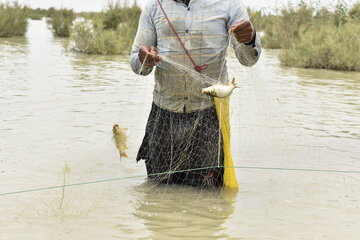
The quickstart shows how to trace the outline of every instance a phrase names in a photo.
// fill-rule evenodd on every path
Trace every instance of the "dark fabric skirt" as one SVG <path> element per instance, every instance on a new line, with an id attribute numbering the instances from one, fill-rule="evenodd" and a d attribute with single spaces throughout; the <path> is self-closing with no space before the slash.
<path id="1" fill-rule="evenodd" d="M 224 161 L 223 144 L 215 107 L 196 112 L 188 113 L 175 113 L 162 109 L 153 103 L 147 124 L 144 138 L 139 150 L 136 161 L 145 160 L 148 176 L 149 179 L 157 183 L 174 184 L 179 184 L 204 187 L 209 186 L 214 186 L 218 187 L 223 185 L 223 176 L 224 170 L 222 166 Z"/>

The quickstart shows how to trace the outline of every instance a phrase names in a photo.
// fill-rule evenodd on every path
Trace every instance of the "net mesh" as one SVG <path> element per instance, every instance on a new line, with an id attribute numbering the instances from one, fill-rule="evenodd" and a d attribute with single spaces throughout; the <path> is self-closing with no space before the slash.
<path id="1" fill-rule="evenodd" d="M 137 160 L 145 159 L 148 174 L 153 174 L 149 178 L 158 183 L 171 183 L 183 184 L 193 186 L 221 186 L 222 182 L 223 168 L 216 168 L 216 166 L 223 166 L 224 156 L 222 149 L 218 152 L 219 146 L 223 146 L 215 107 L 197 112 L 187 113 L 175 113 L 160 108 L 153 103 L 148 122 L 144 139 L 138 154 Z M 205 169 L 192 171 L 178 172 L 179 171 L 194 169 L 200 169 L 206 167 L 215 167 L 212 169 Z M 155 175 L 158 173 L 164 173 L 166 172 L 177 172 L 163 175 Z"/>
<path id="2" fill-rule="evenodd" d="M 20 195 L 2 196 L 2 205 L 11 212 L 4 213 L 3 237 L 9 239 L 23 232 L 21 239 L 34 232 L 17 230 L 23 226 L 29 226 L 42 234 L 41 238 L 54 238 L 54 234 L 66 238 L 82 235 L 76 230 L 79 223 L 92 222 L 81 239 L 104 238 L 96 234 L 104 232 L 104 224 L 99 224 L 99 220 L 114 220 L 106 226 L 116 233 L 107 238 L 134 238 L 132 228 L 139 232 L 146 228 L 154 233 L 153 239 L 159 239 L 159 229 L 174 230 L 187 228 L 189 234 L 197 234 L 199 225 L 213 234 L 208 239 L 219 233 L 214 226 L 221 226 L 225 221 L 224 213 L 231 213 L 236 206 L 235 222 L 243 221 L 243 230 L 239 229 L 237 224 L 226 223 L 235 227 L 228 231 L 240 235 L 246 232 L 254 233 L 250 238 L 259 237 L 259 232 L 271 233 L 273 226 L 264 231 L 251 227 L 265 224 L 254 224 L 247 219 L 263 219 L 264 223 L 272 222 L 276 225 L 286 224 L 286 228 L 300 228 L 313 234 L 312 228 L 303 228 L 303 224 L 294 225 L 300 215 L 307 221 L 327 222 L 329 213 L 334 216 L 339 216 L 339 209 L 349 209 L 343 216 L 357 223 L 358 215 L 352 218 L 353 204 L 359 194 L 358 178 L 346 172 L 327 174 L 316 172 L 298 172 L 302 169 L 357 169 L 358 151 L 352 141 L 341 137 L 331 142 L 324 140 L 337 133 L 333 128 L 312 123 L 310 131 L 305 130 L 301 122 L 328 118 L 338 121 L 325 113 L 334 113 L 318 108 L 326 117 L 315 118 L 308 114 L 314 109 L 305 109 L 306 114 L 290 106 L 311 106 L 313 100 L 328 108 L 324 99 L 340 99 L 340 95 L 334 95 L 322 85 L 318 95 L 314 89 L 315 85 L 306 80 L 309 73 L 275 67 L 279 64 L 276 59 L 265 56 L 263 65 L 258 64 L 253 68 L 242 68 L 232 52 L 228 63 L 230 76 L 234 76 L 241 87 L 231 96 L 232 106 L 229 113 L 233 116 L 232 127 L 232 150 L 236 166 L 249 166 L 254 168 L 235 168 L 241 189 L 233 207 L 234 200 L 224 201 L 220 193 L 197 188 L 169 187 L 143 184 L 147 168 L 143 160 L 137 165 L 135 159 L 144 136 L 147 118 L 150 112 L 153 77 L 136 77 L 130 75 L 127 60 L 120 62 L 118 58 L 78 56 L 69 57 L 75 67 L 75 75 L 64 75 L 62 67 L 57 74 L 66 80 L 76 95 L 77 99 L 61 104 L 73 114 L 66 115 L 64 110 L 57 116 L 54 111 L 44 110 L 50 117 L 38 123 L 39 118 L 26 118 L 30 127 L 26 128 L 23 136 L 10 136 L 5 132 L 7 140 L 3 154 L 11 147 L 24 151 L 23 146 L 35 146 L 36 152 L 25 151 L 24 161 L 17 160 L 16 151 L 9 151 L 15 160 L 10 165 L 4 162 L 7 173 L 2 173 L 4 182 L 1 192 L 6 192 L 50 186 L 69 185 Z M 175 116 L 161 119 L 172 123 L 167 128 L 161 125 L 159 112 L 155 117 L 162 133 L 171 138 L 166 138 L 171 150 L 165 151 L 158 135 L 151 133 L 151 143 L 160 147 L 153 154 L 168 154 L 172 164 L 154 172 L 154 182 L 176 183 L 175 175 L 164 171 L 184 172 L 181 179 L 187 179 L 187 183 L 205 185 L 203 180 L 209 178 L 207 167 L 217 170 L 221 153 L 218 142 L 211 150 L 215 157 L 209 154 L 216 166 L 200 161 L 198 165 L 203 166 L 204 173 L 197 176 L 188 174 L 190 160 L 189 153 L 195 153 L 194 149 L 182 152 L 194 144 L 189 142 L 200 132 L 197 126 L 209 116 L 198 113 L 187 120 L 191 126 L 187 132 L 183 130 L 177 132 L 186 143 L 180 147 L 175 140 Z M 114 120 L 128 129 L 129 158 L 119 162 L 118 153 L 111 141 L 110 130 Z M 191 66 L 186 67 L 165 57 L 163 61 L 176 65 L 180 72 L 187 72 L 199 85 L 204 86 L 204 78 L 214 84 L 219 80 L 202 76 L 194 71 Z M 26 131 L 40 125 L 47 126 L 46 120 L 56 121 L 62 134 L 50 136 L 40 132 Z M 355 87 L 345 81 L 320 78 L 341 94 L 350 90 L 338 86 Z M 201 140 L 196 146 L 201 150 L 206 143 L 224 140 L 218 127 L 206 127 L 206 131 L 215 130 L 210 140 Z M 59 105 L 48 103 L 42 105 L 33 103 L 29 110 L 39 112 L 50 107 L 59 111 Z M 331 222 L 334 229 L 350 230 L 342 218 Z M 336 130 L 342 130 L 354 123 L 355 116 L 343 115 L 347 119 Z M 28 133 L 47 140 L 46 144 L 33 138 L 22 138 Z M 71 173 L 62 169 L 66 161 L 71 169 Z M 11 115 L 7 123 L 10 128 L 15 122 Z M 337 114 L 349 110 L 342 105 Z M 45 83 L 61 83 L 59 76 L 59 81 L 51 81 L 47 78 Z M 213 180 L 206 182 L 206 187 L 215 185 Z M 65 117 L 70 118 L 69 125 L 63 124 Z M 187 217 L 179 228 L 179 218 Z M 49 150 L 55 152 L 51 155 L 40 154 Z M 47 223 L 57 221 L 54 229 Z M 63 145 L 65 152 L 55 150 Z M 163 226 L 164 222 L 170 222 L 173 226 Z M 11 104 L 9 108 L 16 109 L 17 104 Z M 198 216 L 206 216 L 202 223 Z M 103 179 L 123 181 L 97 181 Z M 286 168 L 297 171 L 280 171 Z M 34 172 L 27 175 L 24 169 Z M 89 182 L 89 185 L 77 184 L 82 182 Z M 268 167 L 275 171 L 263 171 Z M 125 225 L 118 228 L 119 221 Z M 26 108 L 21 107 L 21 112 L 26 112 Z M 350 92 L 355 96 L 356 88 Z M 31 145 L 24 141 L 33 140 Z M 276 89 L 283 92 L 276 95 Z M 222 119 L 216 119 L 221 126 Z M 69 128 L 73 134 L 66 134 Z M 318 211 L 319 205 L 325 211 Z M 304 208 L 309 210 L 303 216 Z M 79 80 L 80 75 L 86 78 Z"/>
<path id="3" fill-rule="evenodd" d="M 148 179 L 155 184 L 179 184 L 191 186 L 214 187 L 224 186 L 224 145 L 221 124 L 229 120 L 223 119 L 222 110 L 222 99 L 217 99 L 219 105 L 204 109 L 205 101 L 213 97 L 207 97 L 201 96 L 198 100 L 201 106 L 199 111 L 187 112 L 185 103 L 183 113 L 172 112 L 161 108 L 153 103 L 146 126 L 145 135 L 137 155 L 136 161 L 145 160 L 146 169 L 149 176 Z M 227 84 L 226 59 L 226 49 L 225 47 L 223 60 L 219 68 L 218 77 L 215 79 L 200 73 L 188 66 L 183 65 L 166 56 L 162 56 L 162 64 L 171 66 L 184 76 L 186 82 L 190 83 L 192 91 L 196 94 L 201 94 L 201 89 L 218 83 Z M 144 70 L 144 63 L 139 70 L 139 74 Z M 230 34 L 229 41 L 234 37 Z M 230 148 L 228 147 L 228 155 L 230 154 Z M 147 61 L 147 55 L 143 62 Z M 234 174 L 230 179 L 235 178 Z M 228 140 L 226 144 L 230 144 Z"/>

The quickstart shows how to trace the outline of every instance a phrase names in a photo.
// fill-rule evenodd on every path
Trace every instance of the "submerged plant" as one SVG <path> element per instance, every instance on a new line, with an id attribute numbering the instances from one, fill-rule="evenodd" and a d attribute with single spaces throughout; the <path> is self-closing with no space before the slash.
<path id="1" fill-rule="evenodd" d="M 91 54 L 102 54 L 106 55 L 111 54 L 122 54 L 130 52 L 133 40 L 136 34 L 138 22 L 140 16 L 141 10 L 136 4 L 130 7 L 126 5 L 122 5 L 118 2 L 115 3 L 109 2 L 109 6 L 105 12 L 101 14 L 95 14 L 93 19 L 83 20 L 76 21 L 71 31 L 72 48 L 76 51 Z"/>
<path id="2" fill-rule="evenodd" d="M 74 22 L 74 25 L 71 31 L 71 35 L 72 47 L 73 50 L 78 52 L 91 54 L 94 50 L 94 47 L 97 36 L 96 32 L 95 34 L 93 23 L 89 20 L 79 19 Z"/>
<path id="3" fill-rule="evenodd" d="M 48 22 L 51 26 L 54 36 L 59 37 L 69 37 L 70 35 L 70 31 L 72 24 L 72 23 L 75 19 L 75 14 L 72 9 L 69 9 L 63 8 L 59 10 L 55 10 L 54 8 L 50 8 L 48 12 L 49 17 Z"/>
<path id="4" fill-rule="evenodd" d="M 71 173 L 71 168 L 67 165 L 69 164 L 65 164 L 65 166 L 63 168 L 63 179 L 62 194 L 61 196 L 59 208 L 62 209 L 63 204 L 65 196 L 65 192 L 66 180 L 66 176 Z"/>

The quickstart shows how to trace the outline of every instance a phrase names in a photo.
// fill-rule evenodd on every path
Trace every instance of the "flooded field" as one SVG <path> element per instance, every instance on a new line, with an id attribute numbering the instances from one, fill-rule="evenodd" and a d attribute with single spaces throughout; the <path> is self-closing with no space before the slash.
<path id="1" fill-rule="evenodd" d="M 89 182 L 98 182 L 93 184 L 0 196 L 0 239 L 75 239 L 80 240 L 103 239 L 284 239 L 360 239 L 360 174 L 345 171 L 360 171 L 360 73 L 288 68 L 281 67 L 274 51 L 265 50 L 259 62 L 252 69 L 241 66 L 230 51 L 228 62 L 231 76 L 235 76 L 241 88 L 235 90 L 231 98 L 232 152 L 240 188 L 238 192 L 201 190 L 184 187 L 155 187 L 146 183 L 144 162 L 136 163 L 135 158 L 142 139 L 152 100 L 153 76 L 140 77 L 131 72 L 128 56 L 91 56 L 64 51 L 65 39 L 54 39 L 44 21 L 30 21 L 29 30 L 25 38 L 0 39 L 0 194 L 47 187 Z M 112 125 L 116 122 L 129 129 L 128 158 L 119 160 L 119 154 L 112 141 Z M 102 182 L 96 181 L 134 176 L 140 177 Z M 66 165 L 71 169 L 63 172 Z M 330 172 L 338 169 L 345 172 Z"/>

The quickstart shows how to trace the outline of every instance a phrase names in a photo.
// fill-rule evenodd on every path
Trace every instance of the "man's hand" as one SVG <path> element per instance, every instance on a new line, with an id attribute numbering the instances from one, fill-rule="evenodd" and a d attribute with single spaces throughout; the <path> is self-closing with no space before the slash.
<path id="1" fill-rule="evenodd" d="M 145 46 L 141 48 L 140 48 L 138 56 L 139 56 L 139 61 L 143 64 L 146 57 L 146 59 L 145 66 L 149 67 L 153 67 L 158 64 L 162 60 L 161 56 L 158 55 L 158 50 L 156 47 L 152 46 Z"/>
<path id="2" fill-rule="evenodd" d="M 229 34 L 233 33 L 238 42 L 243 43 L 248 43 L 252 41 L 254 37 L 255 33 L 255 31 L 250 21 L 246 20 L 243 20 L 237 23 L 238 24 L 233 25 L 229 31 Z"/>

